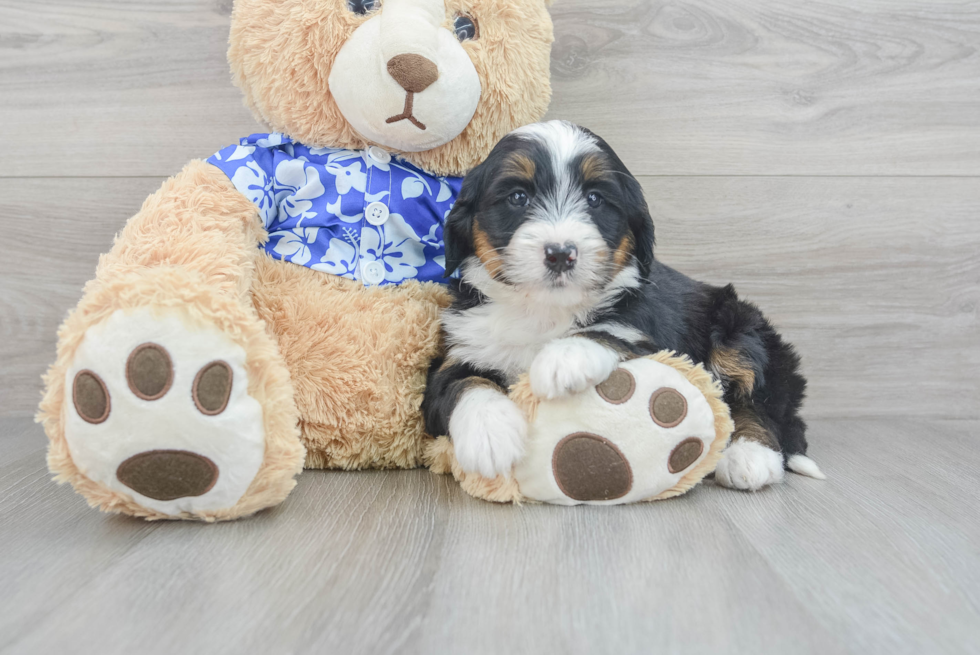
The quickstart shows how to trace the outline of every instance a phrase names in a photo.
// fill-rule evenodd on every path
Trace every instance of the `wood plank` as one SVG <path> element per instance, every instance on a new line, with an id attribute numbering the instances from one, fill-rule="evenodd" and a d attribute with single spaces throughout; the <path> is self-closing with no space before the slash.
<path id="1" fill-rule="evenodd" d="M 0 496 L 0 578 L 6 583 L 0 601 L 0 653 L 186 651 L 444 653 L 839 652 L 968 653 L 980 637 L 976 544 L 980 530 L 974 474 L 980 459 L 974 447 L 980 421 L 868 420 L 815 420 L 812 453 L 830 477 L 825 483 L 791 475 L 783 485 L 751 495 L 705 484 L 678 500 L 614 508 L 493 505 L 464 496 L 452 481 L 425 472 L 306 472 L 283 506 L 231 524 L 155 523 L 97 514 L 67 489 L 48 482 L 40 451 L 0 466 L 0 481 L 18 480 Z M 0 436 L 37 442 L 41 428 L 19 419 L 0 419 Z M 921 448 L 921 435 L 929 433 L 933 449 Z"/>
<path id="2" fill-rule="evenodd" d="M 763 3 L 746 0 L 688 0 L 682 3 L 564 0 L 553 6 L 557 38 L 553 56 L 555 97 L 550 115 L 583 123 L 609 139 L 638 174 L 809 175 L 980 175 L 980 4 L 974 0 L 883 0 L 857 5 L 847 0 Z M 46 176 L 50 175 L 165 176 L 175 173 L 188 159 L 204 156 L 260 128 L 242 105 L 239 92 L 231 84 L 224 55 L 231 2 L 227 0 L 160 0 L 154 3 L 0 0 L 0 112 L 5 130 L 0 176 Z"/>
<path id="3" fill-rule="evenodd" d="M 40 398 L 42 386 L 40 377 L 54 360 L 57 329 L 67 313 L 79 301 L 83 285 L 93 277 L 99 254 L 111 248 L 113 236 L 139 208 L 146 197 L 160 186 L 162 179 L 143 178 L 113 179 L 0 179 L 0 215 L 9 232 L 17 232 L 19 241 L 0 261 L 0 380 L 0 415 L 32 415 Z"/>
<path id="4" fill-rule="evenodd" d="M 799 350 L 810 386 L 804 414 L 809 417 L 880 416 L 980 417 L 980 308 L 980 183 L 973 179 L 729 178 L 646 178 L 642 179 L 658 230 L 659 258 L 697 279 L 720 285 L 732 282 L 743 297 L 758 304 Z"/>
<path id="5" fill-rule="evenodd" d="M 808 417 L 908 415 L 967 418 L 980 418 L 980 381 L 974 373 L 980 365 L 980 221 L 980 183 L 968 179 L 724 178 L 642 178 L 658 227 L 660 259 L 699 279 L 716 284 L 734 282 L 742 295 L 760 305 L 800 350 L 812 389 L 805 413 Z M 56 328 L 93 273 L 98 253 L 110 247 L 112 235 L 161 182 L 155 179 L 70 180 L 22 179 L 0 181 L 0 216 L 16 216 L 19 225 L 33 225 L 28 245 L 11 249 L 0 262 L 0 366 L 0 413 L 20 416 L 32 414 L 40 393 L 40 375 L 53 358 Z"/>
<path id="6" fill-rule="evenodd" d="M 700 174 L 731 175 L 976 175 L 980 170 L 980 3 L 974 1 L 890 0 L 857 3 L 845 0 L 758 2 L 751 0 L 686 0 L 682 2 L 641 1 L 596 3 L 583 1 L 555 3 L 556 43 L 552 56 L 556 94 L 550 115 L 587 125 L 609 140 L 637 173 L 665 175 Z"/>

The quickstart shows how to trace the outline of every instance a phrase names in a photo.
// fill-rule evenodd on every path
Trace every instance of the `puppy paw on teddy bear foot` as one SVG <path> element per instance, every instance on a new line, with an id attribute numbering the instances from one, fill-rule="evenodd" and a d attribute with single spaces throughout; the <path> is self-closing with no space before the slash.
<path id="1" fill-rule="evenodd" d="M 464 463 L 459 454 L 462 444 L 441 437 L 431 443 L 426 454 L 434 473 L 452 473 L 470 495 L 498 502 L 532 501 L 566 505 L 587 504 L 616 504 L 673 497 L 686 492 L 715 468 L 734 426 L 727 407 L 722 401 L 722 387 L 703 367 L 673 353 L 665 352 L 620 363 L 605 379 L 583 391 L 551 399 L 540 398 L 526 375 L 511 390 L 509 398 L 528 423 L 523 453 L 507 476 L 496 470 L 490 475 Z M 499 436 L 500 422 L 481 422 L 492 436 Z"/>
<path id="2" fill-rule="evenodd" d="M 250 371 L 247 349 L 215 327 L 190 326 L 179 314 L 144 309 L 118 310 L 86 331 L 64 374 L 64 415 L 63 432 L 73 467 L 87 480 L 75 486 L 91 501 L 114 510 L 156 518 L 174 517 L 223 518 L 244 502 L 254 512 L 264 502 L 248 503 L 268 451 L 263 404 L 249 393 Z M 297 440 L 293 448 L 277 449 L 280 456 L 295 450 L 296 466 L 274 473 L 266 469 L 262 486 L 284 486 L 270 477 L 289 475 L 285 487 L 292 487 L 290 468 L 298 470 L 303 451 Z"/>

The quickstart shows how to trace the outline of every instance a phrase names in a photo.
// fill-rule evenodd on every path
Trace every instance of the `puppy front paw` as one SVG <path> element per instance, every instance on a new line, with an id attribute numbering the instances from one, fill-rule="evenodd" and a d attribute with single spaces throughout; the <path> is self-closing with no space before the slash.
<path id="1" fill-rule="evenodd" d="M 621 360 L 618 353 L 590 339 L 582 337 L 570 337 L 555 340 L 546 345 L 532 362 L 529 373 L 529 379 L 532 391 L 536 396 L 550 400 L 583 391 L 604 381 L 618 366 Z"/>
<path id="2" fill-rule="evenodd" d="M 726 449 L 715 470 L 715 480 L 723 486 L 736 489 L 755 491 L 765 486 L 784 481 L 783 455 L 759 443 L 742 438 L 737 440 Z"/>
<path id="3" fill-rule="evenodd" d="M 501 392 L 487 388 L 471 388 L 463 393 L 450 418 L 449 429 L 457 460 L 464 471 L 477 473 L 487 478 L 493 478 L 499 475 L 509 476 L 514 464 L 523 456 L 527 430 L 527 422 L 521 410 Z"/>

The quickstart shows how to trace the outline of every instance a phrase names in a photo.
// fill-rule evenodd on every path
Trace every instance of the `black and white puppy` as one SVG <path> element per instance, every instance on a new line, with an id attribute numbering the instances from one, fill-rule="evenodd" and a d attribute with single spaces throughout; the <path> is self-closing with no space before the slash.
<path id="1" fill-rule="evenodd" d="M 451 436 L 461 468 L 489 477 L 507 473 L 522 455 L 527 428 L 522 412 L 506 397 L 508 387 L 527 371 L 534 394 L 547 399 L 575 393 L 604 381 L 622 360 L 668 348 L 705 364 L 721 381 L 737 428 L 716 472 L 717 483 L 750 491 L 783 480 L 784 468 L 815 477 L 823 477 L 817 465 L 806 456 L 805 425 L 799 414 L 807 382 L 799 373 L 799 358 L 755 306 L 738 298 L 732 286 L 716 287 L 694 281 L 654 259 L 654 226 L 639 183 L 605 142 L 587 129 L 557 121 L 526 126 L 505 137 L 483 163 L 466 177 L 445 229 L 447 275 L 460 268 L 461 278 L 453 281 L 454 303 L 442 316 L 446 353 L 431 365 L 423 407 L 428 434 Z"/>

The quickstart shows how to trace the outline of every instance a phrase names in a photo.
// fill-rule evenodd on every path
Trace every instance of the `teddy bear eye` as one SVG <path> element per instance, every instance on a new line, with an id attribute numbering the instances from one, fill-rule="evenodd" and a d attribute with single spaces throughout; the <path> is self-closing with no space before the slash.
<path id="1" fill-rule="evenodd" d="M 468 40 L 476 39 L 478 35 L 478 29 L 475 20 L 469 16 L 461 14 L 455 17 L 454 22 L 454 29 L 457 39 L 462 42 Z"/>
<path id="2" fill-rule="evenodd" d="M 347 4 L 350 11 L 360 15 L 364 15 L 381 7 L 381 0 L 347 0 Z"/>

